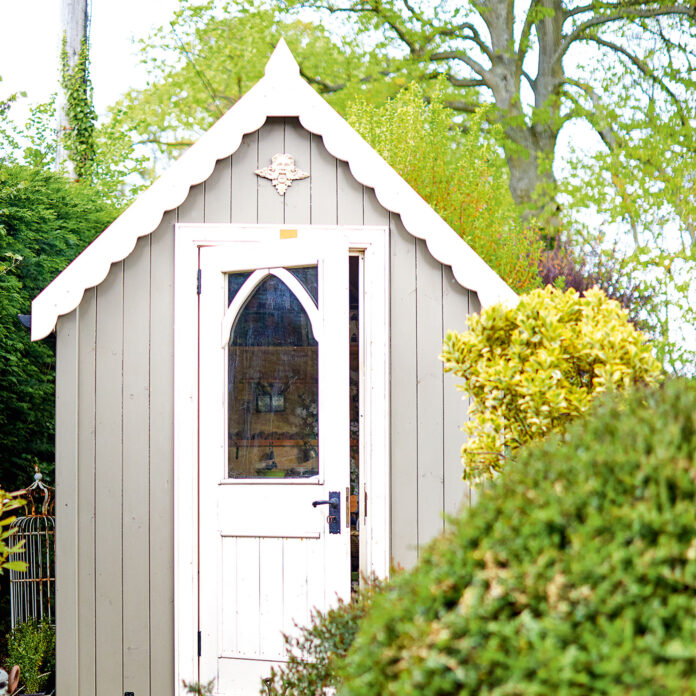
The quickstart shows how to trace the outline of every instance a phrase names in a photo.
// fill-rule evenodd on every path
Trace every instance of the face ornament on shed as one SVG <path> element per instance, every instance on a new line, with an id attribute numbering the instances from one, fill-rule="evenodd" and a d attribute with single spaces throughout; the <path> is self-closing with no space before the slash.
<path id="1" fill-rule="evenodd" d="M 301 180 L 309 177 L 309 174 L 295 167 L 294 156 L 287 153 L 279 153 L 274 155 L 270 166 L 254 171 L 257 175 L 271 180 L 280 196 L 284 196 L 285 192 L 291 185 L 293 180 Z"/>

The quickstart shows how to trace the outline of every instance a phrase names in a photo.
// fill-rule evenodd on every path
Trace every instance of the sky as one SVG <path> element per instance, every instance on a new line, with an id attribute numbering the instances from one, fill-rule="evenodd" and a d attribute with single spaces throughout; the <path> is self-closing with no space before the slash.
<path id="1" fill-rule="evenodd" d="M 153 29 L 168 22 L 178 4 L 177 0 L 92 0 L 91 39 L 91 73 L 96 111 L 100 114 L 127 89 L 144 85 L 146 77 L 144 70 L 138 64 L 136 39 L 147 37 Z M 19 91 L 27 92 L 26 103 L 40 103 L 48 100 L 51 94 L 57 91 L 59 75 L 58 66 L 61 31 L 59 19 L 60 0 L 0 0 L 0 101 L 9 94 Z M 26 107 L 13 108 L 14 117 L 19 118 Z"/>

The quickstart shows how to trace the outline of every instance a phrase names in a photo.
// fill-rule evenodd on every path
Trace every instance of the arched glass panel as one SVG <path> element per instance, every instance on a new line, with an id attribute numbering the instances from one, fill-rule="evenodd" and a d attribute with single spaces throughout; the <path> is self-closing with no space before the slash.
<path id="1" fill-rule="evenodd" d="M 228 274 L 228 305 L 232 303 L 239 290 L 252 273 L 249 270 L 244 272 L 232 273 Z"/>
<path id="2" fill-rule="evenodd" d="M 297 298 L 282 281 L 270 274 L 257 287 L 234 322 L 228 347 L 228 478 L 298 478 L 318 475 L 318 348 L 308 315 Z"/>
<path id="3" fill-rule="evenodd" d="M 291 268 L 288 269 L 300 282 L 314 301 L 315 305 L 318 305 L 318 270 L 316 265 L 312 266 Z"/>

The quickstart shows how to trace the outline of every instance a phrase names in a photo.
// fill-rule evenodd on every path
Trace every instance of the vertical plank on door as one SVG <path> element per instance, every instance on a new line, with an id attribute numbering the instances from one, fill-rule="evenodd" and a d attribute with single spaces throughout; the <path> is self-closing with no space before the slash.
<path id="1" fill-rule="evenodd" d="M 259 626 L 260 644 L 260 656 L 266 659 L 282 659 L 284 649 L 282 637 L 283 601 L 283 592 L 278 580 L 282 578 L 283 566 L 283 538 L 261 538 L 260 543 L 260 600 Z"/>
<path id="2" fill-rule="evenodd" d="M 312 175 L 310 179 L 311 191 L 311 224 L 337 225 L 337 161 L 326 149 L 320 136 L 311 134 L 311 169 Z"/>
<path id="3" fill-rule="evenodd" d="M 298 629 L 296 625 L 306 625 L 308 616 L 307 577 L 310 560 L 308 556 L 308 545 L 317 541 L 312 539 L 294 538 L 283 538 L 283 562 L 282 589 L 284 597 L 283 602 L 283 633 L 293 636 L 298 635 Z M 318 560 L 323 562 L 323 557 Z"/>
<path id="4" fill-rule="evenodd" d="M 237 541 L 236 606 L 236 615 L 238 650 L 238 654 L 248 657 L 258 657 L 260 653 L 260 638 L 259 623 L 260 617 L 259 604 L 260 600 L 259 555 L 260 538 L 256 537 L 237 537 Z"/>
<path id="5" fill-rule="evenodd" d="M 232 222 L 256 224 L 259 220 L 257 211 L 258 203 L 257 177 L 254 171 L 259 168 L 258 161 L 258 131 L 243 136 L 241 144 L 232 157 L 232 169 L 231 173 L 232 183 Z"/>
<path id="6" fill-rule="evenodd" d="M 218 161 L 210 177 L 204 182 L 205 208 L 205 223 L 229 223 L 231 212 L 231 156 Z"/>
<path id="7" fill-rule="evenodd" d="M 444 462 L 445 514 L 454 515 L 463 507 L 469 505 L 469 487 L 462 479 L 461 447 L 465 439 L 465 435 L 461 430 L 468 416 L 468 400 L 463 392 L 455 387 L 462 381 L 449 373 L 444 375 Z M 444 333 L 450 330 L 461 332 L 466 329 L 469 307 L 469 291 L 458 284 L 449 266 L 443 268 L 443 329 Z"/>
<path id="8" fill-rule="evenodd" d="M 390 251 L 391 267 L 390 276 L 391 298 L 390 318 L 391 324 L 391 486 L 392 490 L 391 531 L 392 560 L 394 564 L 409 567 L 417 561 L 418 517 L 418 446 L 417 397 L 416 388 L 417 374 L 416 353 L 417 349 L 416 300 L 416 241 L 404 228 L 398 215 L 392 214 L 390 218 Z"/>
<path id="9" fill-rule="evenodd" d="M 347 163 L 342 161 L 337 161 L 337 208 L 338 224 L 343 225 L 362 225 L 364 220 L 363 199 L 363 186 L 353 176 Z"/>
<path id="10" fill-rule="evenodd" d="M 270 166 L 273 155 L 285 153 L 285 129 L 284 118 L 269 118 L 259 132 L 258 161 L 258 168 Z M 259 176 L 257 180 L 258 192 L 258 220 L 259 224 L 270 223 L 284 223 L 284 196 L 280 195 L 270 180 Z"/>
<path id="11" fill-rule="evenodd" d="M 95 618 L 96 609 L 95 586 L 95 442 L 96 420 L 95 391 L 96 363 L 96 331 L 97 311 L 96 288 L 86 290 L 79 307 L 79 344 L 80 366 L 78 385 L 79 398 L 78 409 L 79 432 L 78 447 L 79 469 L 78 473 L 79 535 L 78 580 L 80 603 L 78 615 L 79 627 L 79 670 L 78 693 L 96 693 Z"/>
<path id="12" fill-rule="evenodd" d="M 236 617 L 238 596 L 237 589 L 237 570 L 238 566 L 237 553 L 237 537 L 222 537 L 218 539 L 220 558 L 220 587 L 225 589 L 220 594 L 220 608 L 221 616 L 228 617 Z M 236 619 L 219 622 L 221 634 L 219 639 L 221 651 L 225 654 L 237 654 L 239 649 L 237 638 L 238 630 Z"/>
<path id="13" fill-rule="evenodd" d="M 57 328 L 56 413 L 56 464 L 55 473 L 56 495 L 56 583 L 59 601 L 56 617 L 57 687 L 67 693 L 77 693 L 79 668 L 78 655 L 78 643 L 79 639 L 78 616 L 79 606 L 77 558 L 79 550 L 77 481 L 78 475 L 78 362 L 79 358 L 78 329 L 78 308 L 69 314 L 59 318 Z"/>
<path id="14" fill-rule="evenodd" d="M 167 212 L 157 230 L 151 235 L 150 358 L 150 526 L 150 652 L 151 694 L 174 694 L 174 576 L 173 451 L 173 312 L 174 230 L 176 211 Z"/>
<path id="15" fill-rule="evenodd" d="M 416 244 L 417 288 L 417 352 L 418 374 L 417 380 L 418 418 L 418 537 L 419 549 L 444 529 L 443 405 L 443 370 L 439 356 L 442 350 L 442 265 L 429 253 L 425 241 L 418 239 Z"/>
<path id="16" fill-rule="evenodd" d="M 96 655 L 97 694 L 112 693 L 118 689 L 123 692 L 122 641 L 122 466 L 123 310 L 123 262 L 113 263 L 107 277 L 97 289 L 98 313 L 97 318 L 96 415 L 96 470 L 95 507 L 97 511 L 95 535 L 96 557 Z"/>
<path id="17" fill-rule="evenodd" d="M 147 696 L 150 688 L 149 659 L 149 523 L 149 385 L 150 275 L 150 235 L 139 239 L 133 251 L 124 261 L 124 285 L 123 396 L 124 400 L 123 423 L 123 530 L 124 539 L 123 558 L 123 638 L 124 690 Z"/>
<path id="18" fill-rule="evenodd" d="M 285 118 L 285 152 L 294 155 L 296 167 L 310 175 L 309 179 L 296 180 L 285 194 L 285 223 L 294 225 L 307 224 L 311 222 L 310 200 L 311 178 L 310 133 L 301 126 L 298 119 L 292 118 Z"/>

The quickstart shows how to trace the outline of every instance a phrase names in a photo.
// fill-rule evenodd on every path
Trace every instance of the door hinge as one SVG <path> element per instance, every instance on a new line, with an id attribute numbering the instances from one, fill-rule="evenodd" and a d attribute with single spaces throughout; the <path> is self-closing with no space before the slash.
<path id="1" fill-rule="evenodd" d="M 199 295 L 201 294 L 202 274 L 202 270 L 199 268 L 197 272 L 197 294 Z"/>
<path id="2" fill-rule="evenodd" d="M 202 653 L 202 635 L 201 631 L 198 631 L 197 637 L 198 651 L 198 657 L 201 657 Z"/>

